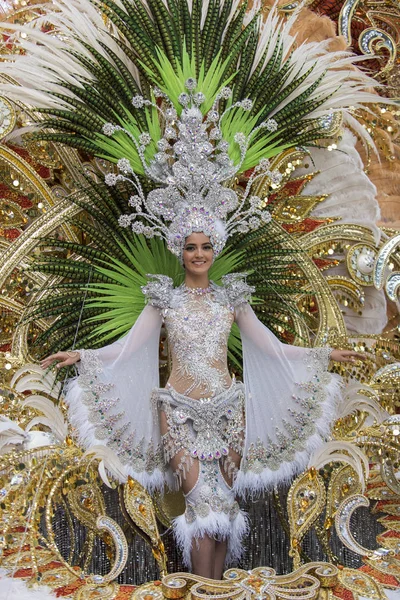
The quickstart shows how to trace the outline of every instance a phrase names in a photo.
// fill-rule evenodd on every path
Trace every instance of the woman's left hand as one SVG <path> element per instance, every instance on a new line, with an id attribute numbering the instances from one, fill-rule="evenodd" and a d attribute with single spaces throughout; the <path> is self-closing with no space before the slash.
<path id="1" fill-rule="evenodd" d="M 358 360 L 365 361 L 367 357 L 365 354 L 359 353 L 354 351 L 340 350 L 334 349 L 330 355 L 330 359 L 337 362 L 354 363 Z"/>

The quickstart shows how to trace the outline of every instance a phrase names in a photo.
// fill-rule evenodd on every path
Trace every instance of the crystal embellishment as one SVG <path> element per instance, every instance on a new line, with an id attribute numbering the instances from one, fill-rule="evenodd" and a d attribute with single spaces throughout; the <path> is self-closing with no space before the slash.
<path id="1" fill-rule="evenodd" d="M 130 226 L 135 233 L 141 233 L 148 237 L 159 236 L 166 240 L 169 250 L 180 257 L 186 237 L 193 232 L 202 232 L 210 238 L 216 256 L 220 253 L 228 236 L 260 227 L 269 222 L 271 216 L 268 210 L 260 208 L 260 204 L 249 203 L 250 193 L 254 183 L 261 178 L 269 177 L 272 182 L 279 183 L 282 178 L 280 171 L 271 172 L 269 160 L 263 158 L 249 176 L 245 190 L 239 194 L 226 186 L 241 170 L 252 138 L 261 128 L 274 133 L 278 128 L 278 123 L 273 119 L 263 122 L 248 136 L 242 132 L 237 132 L 231 145 L 223 137 L 223 119 L 229 111 L 251 111 L 253 104 L 249 98 L 234 103 L 221 113 L 219 105 L 221 101 L 231 97 L 233 91 L 229 87 L 222 88 L 215 98 L 211 108 L 205 116 L 200 109 L 206 98 L 202 92 L 196 92 L 197 81 L 190 77 L 185 83 L 186 89 L 177 97 L 182 109 L 179 116 L 171 101 L 160 90 L 155 90 L 156 97 L 162 96 L 166 104 L 165 109 L 139 95 L 132 99 L 133 106 L 138 109 L 151 106 L 160 113 L 164 122 L 163 134 L 160 140 L 153 140 L 159 150 L 149 162 L 145 157 L 145 149 L 151 142 L 149 133 L 141 133 L 138 138 L 118 124 L 106 123 L 103 127 L 103 133 L 108 136 L 122 131 L 129 137 L 136 149 L 147 178 L 155 182 L 158 187 L 145 195 L 139 180 L 128 159 L 123 158 L 118 161 L 118 175 L 108 174 L 105 179 L 107 185 L 113 186 L 119 181 L 129 181 L 135 189 L 135 203 L 129 202 L 134 211 L 128 215 L 121 215 L 119 222 L 122 227 Z M 230 150 L 239 152 L 236 162 L 230 157 Z"/>

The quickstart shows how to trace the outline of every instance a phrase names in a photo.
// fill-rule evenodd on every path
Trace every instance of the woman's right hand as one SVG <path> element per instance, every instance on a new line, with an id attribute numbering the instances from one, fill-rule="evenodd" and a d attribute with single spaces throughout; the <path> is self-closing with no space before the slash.
<path id="1" fill-rule="evenodd" d="M 79 351 L 61 351 L 47 357 L 41 361 L 40 365 L 43 370 L 45 370 L 50 367 L 51 367 L 54 362 L 57 361 L 56 368 L 58 369 L 64 367 L 73 365 L 80 360 L 80 355 Z"/>

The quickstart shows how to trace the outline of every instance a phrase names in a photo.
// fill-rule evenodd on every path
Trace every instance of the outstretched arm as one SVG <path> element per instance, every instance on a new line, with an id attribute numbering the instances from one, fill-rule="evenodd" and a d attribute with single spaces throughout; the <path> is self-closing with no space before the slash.
<path id="1" fill-rule="evenodd" d="M 337 417 L 337 406 L 344 383 L 340 377 L 328 371 L 330 359 L 349 362 L 364 357 L 358 353 L 333 350 L 328 347 L 305 348 L 284 344 L 266 327 L 259 321 L 249 305 L 242 304 L 238 310 L 236 319 L 241 333 L 243 353 L 243 377 L 246 393 L 246 433 L 241 470 L 235 484 L 237 491 L 250 488 L 256 492 L 270 487 L 300 472 L 306 467 L 311 453 L 329 435 L 332 422 Z"/>
<path id="2" fill-rule="evenodd" d="M 242 338 L 246 337 L 262 351 L 268 355 L 275 354 L 283 354 L 288 360 L 302 360 L 304 353 L 307 349 L 282 343 L 269 329 L 262 324 L 256 316 L 250 305 L 246 304 L 236 311 L 235 318 L 241 332 Z M 354 363 L 358 360 L 366 360 L 365 354 L 352 351 L 334 349 L 330 353 L 329 359 L 338 362 Z"/>
<path id="3" fill-rule="evenodd" d="M 358 360 L 362 360 L 362 361 L 366 360 L 366 355 L 358 352 L 353 351 L 341 350 L 336 349 L 331 352 L 330 359 L 337 362 L 354 363 Z"/>
<path id="4" fill-rule="evenodd" d="M 112 362 L 118 358 L 123 353 L 124 355 L 135 352 L 152 336 L 156 329 L 160 330 L 162 319 L 160 311 L 152 306 L 147 305 L 142 312 L 128 334 L 115 342 L 95 351 L 97 355 L 100 359 L 108 362 Z M 81 360 L 82 355 L 89 350 L 77 350 L 75 351 L 61 351 L 47 357 L 41 361 L 41 366 L 44 370 L 48 368 L 56 362 L 56 368 L 74 365 Z"/>

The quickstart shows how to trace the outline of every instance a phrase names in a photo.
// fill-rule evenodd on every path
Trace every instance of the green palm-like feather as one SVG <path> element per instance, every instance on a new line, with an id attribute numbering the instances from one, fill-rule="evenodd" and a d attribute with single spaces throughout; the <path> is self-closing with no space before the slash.
<path id="1" fill-rule="evenodd" d="M 138 152 L 137 147 L 126 132 L 127 132 L 136 140 L 138 145 L 140 145 L 139 138 L 140 134 L 145 131 L 149 133 L 152 141 L 144 150 L 144 157 L 148 163 L 157 151 L 156 145 L 156 141 L 162 137 L 159 119 L 156 108 L 152 107 L 146 107 L 145 112 L 145 128 L 138 122 L 130 111 L 123 107 L 125 114 L 124 118 L 117 116 L 118 124 L 126 131 L 117 131 L 111 138 L 101 133 L 95 133 L 93 142 L 97 147 L 96 155 L 116 164 L 121 157 L 127 158 L 130 162 L 132 169 L 139 175 L 144 175 L 144 170 L 143 165 Z"/>
<path id="2" fill-rule="evenodd" d="M 205 61 L 202 62 L 196 77 L 196 67 L 194 57 L 190 58 L 189 54 L 184 44 L 182 51 L 183 55 L 182 62 L 175 60 L 176 64 L 173 66 L 164 52 L 158 47 L 157 54 L 158 60 L 155 66 L 156 71 L 142 65 L 152 80 L 168 97 L 180 115 L 183 108 L 178 99 L 179 95 L 185 90 L 185 81 L 190 78 L 196 78 L 197 83 L 196 92 L 204 93 L 206 100 L 200 107 L 204 115 L 210 110 L 216 96 L 220 89 L 230 83 L 234 76 L 224 77 L 229 59 L 221 60 L 222 51 L 219 51 L 213 60 L 208 69 L 205 68 Z"/>
<path id="3" fill-rule="evenodd" d="M 200 110 L 207 114 L 221 88 L 229 84 L 233 92 L 231 101 L 219 103 L 222 111 L 248 96 L 254 104 L 249 112 L 236 107 L 226 113 L 221 124 L 223 137 L 229 142 L 230 157 L 236 165 L 240 159 L 239 146 L 234 142 L 237 132 L 248 136 L 258 126 L 272 117 L 279 124 L 276 132 L 263 127 L 252 137 L 241 169 L 245 171 L 255 166 L 261 158 L 271 158 L 289 147 L 313 145 L 323 136 L 317 118 L 331 109 L 360 104 L 369 95 L 359 93 L 372 83 L 358 74 L 340 54 L 331 53 L 332 60 L 321 50 L 308 45 L 301 53 L 288 33 L 291 24 L 283 25 L 275 11 L 270 11 L 264 28 L 258 15 L 246 18 L 247 5 L 233 0 L 146 0 L 75 0 L 72 12 L 68 0 L 59 0 L 56 11 L 45 7 L 49 30 L 59 32 L 58 37 L 41 31 L 35 18 L 28 25 L 10 24 L 10 29 L 28 33 L 18 38 L 21 52 L 13 63 L 13 55 L 5 54 L 0 64 L 3 82 L 16 81 L 17 85 L 5 82 L 5 94 L 45 115 L 37 138 L 70 146 L 84 153 L 116 162 L 121 158 L 128 158 L 146 193 L 152 188 L 144 176 L 144 168 L 135 143 L 143 132 L 149 132 L 153 141 L 144 149 L 145 162 L 150 162 L 157 151 L 157 142 L 162 136 L 164 124 L 156 107 L 135 108 L 130 100 L 139 94 L 154 102 L 153 86 L 160 87 L 180 113 L 179 95 L 185 90 L 185 79 L 197 78 L 197 91 L 206 95 Z M 165 273 L 179 283 L 183 275 L 179 264 L 158 239 L 147 242 L 118 226 L 118 216 L 129 211 L 128 199 L 132 189 L 119 187 L 111 189 L 86 179 L 86 186 L 72 200 L 83 212 L 70 223 L 88 241 L 81 245 L 46 241 L 48 247 L 63 248 L 66 256 L 49 258 L 35 267 L 59 282 L 30 313 L 29 318 L 51 318 L 60 307 L 60 315 L 35 342 L 49 344 L 45 352 L 90 343 L 94 348 L 123 334 L 139 314 L 144 301 L 140 291 L 147 273 Z M 264 304 L 253 306 L 264 324 L 290 329 L 283 317 L 297 314 L 292 300 L 298 281 L 288 274 L 288 258 L 297 259 L 288 252 L 287 232 L 265 228 L 230 239 L 228 249 L 213 265 L 212 277 L 218 282 L 222 275 L 238 269 L 250 270 L 249 281 L 257 287 L 257 295 Z M 123 128 L 111 137 L 104 136 L 103 127 L 108 121 Z M 231 336 L 230 347 L 233 357 L 241 356 L 237 332 Z M 74 21 L 78 4 L 81 8 L 82 21 Z M 49 62 L 42 61 L 43 47 L 49 50 Z M 64 309 L 62 299 L 69 290 L 72 294 Z M 93 16 L 93 4 L 104 18 L 105 24 L 97 13 Z M 53 56 L 60 68 L 54 69 Z M 76 331 L 77 316 L 81 327 Z M 27 85 L 23 79 L 32 75 Z"/>
<path id="4" fill-rule="evenodd" d="M 125 333 L 130 329 L 145 306 L 145 298 L 140 288 L 146 284 L 149 274 L 161 273 L 170 277 L 176 286 L 182 284 L 184 277 L 184 272 L 177 258 L 166 250 L 164 242 L 157 238 L 148 241 L 142 236 L 137 236 L 121 248 L 126 257 L 126 263 L 111 256 L 102 266 L 96 265 L 95 271 L 107 279 L 107 283 L 95 283 L 88 285 L 86 289 L 96 293 L 96 297 L 86 302 L 85 307 L 102 309 L 101 315 L 95 315 L 89 321 L 104 321 L 93 330 L 93 337 L 105 342 L 115 338 L 115 330 Z M 243 260 L 243 252 L 224 252 L 216 259 L 210 271 L 210 278 L 218 284 L 223 276 L 240 268 L 240 264 Z"/>
<path id="5" fill-rule="evenodd" d="M 142 132 L 150 132 L 153 141 L 145 150 L 146 162 L 151 161 L 156 151 L 155 145 L 162 136 L 163 123 L 157 111 L 148 107 L 143 110 L 133 107 L 130 99 L 140 93 L 152 101 L 152 87 L 157 86 L 166 94 L 180 114 L 179 96 L 185 89 L 184 82 L 191 77 L 198 81 L 197 91 L 204 93 L 206 98 L 201 108 L 204 114 L 209 111 L 219 90 L 229 84 L 233 92 L 233 103 L 248 97 L 253 101 L 253 109 L 245 115 L 239 108 L 227 114 L 222 125 L 224 137 L 231 143 L 230 154 L 237 165 L 239 150 L 232 142 L 236 133 L 249 134 L 251 130 L 272 117 L 277 121 L 279 133 L 275 136 L 265 129 L 259 131 L 252 139 L 242 166 L 243 172 L 253 167 L 262 159 L 273 157 L 289 147 L 316 143 L 323 136 L 316 120 L 315 112 L 323 106 L 328 113 L 330 98 L 334 107 L 354 105 L 353 96 L 371 101 L 367 93 L 361 92 L 369 83 L 350 68 L 340 54 L 330 53 L 333 60 L 327 60 L 323 50 L 307 45 L 302 56 L 275 10 L 271 12 L 263 26 L 260 16 L 254 12 L 250 15 L 246 4 L 239 5 L 233 0 L 213 0 L 204 4 L 199 0 L 152 0 L 145 3 L 141 0 L 77 0 L 82 6 L 83 26 L 70 21 L 67 0 L 60 0 L 57 12 L 48 14 L 49 25 L 54 17 L 54 28 L 68 40 L 72 37 L 75 42 L 54 50 L 59 62 L 65 59 L 69 64 L 68 76 L 54 70 L 40 60 L 40 73 L 27 89 L 28 102 L 48 117 L 36 137 L 44 140 L 62 143 L 115 163 L 121 158 L 128 158 L 136 174 L 143 174 L 143 166 L 130 136 L 137 140 Z M 85 11 L 86 4 L 94 4 L 109 22 L 102 27 L 91 22 Z M 126 129 L 129 134 L 118 131 L 111 139 L 103 135 L 102 126 L 109 121 Z M 0 68 L 18 80 L 18 63 L 11 65 L 8 55 Z M 16 98 L 23 101 L 24 88 L 22 84 L 15 91 Z M 31 44 L 26 53 L 26 61 L 34 50 Z M 43 46 L 49 38 L 43 33 Z M 41 38 L 36 27 L 35 40 Z M 63 10 L 66 16 L 64 20 L 59 17 Z M 38 101 L 31 100 L 38 91 Z"/>

